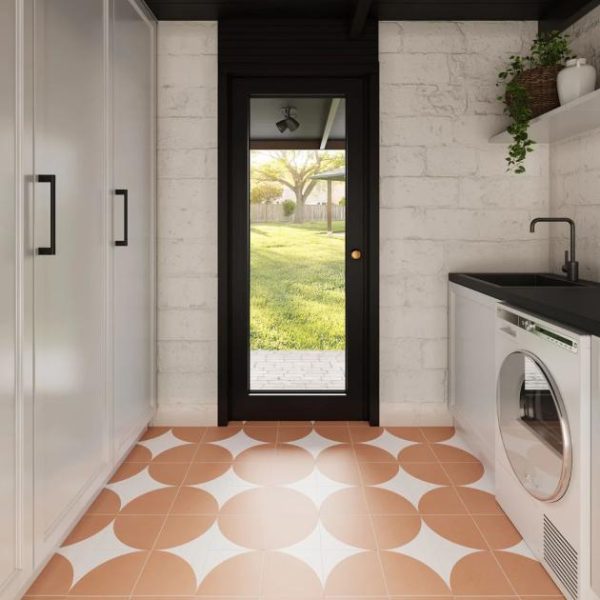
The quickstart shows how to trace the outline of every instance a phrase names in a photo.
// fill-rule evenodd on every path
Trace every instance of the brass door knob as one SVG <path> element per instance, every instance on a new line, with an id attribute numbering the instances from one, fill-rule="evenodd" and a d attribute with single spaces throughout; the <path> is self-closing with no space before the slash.
<path id="1" fill-rule="evenodd" d="M 353 249 L 351 252 L 351 257 L 353 260 L 357 260 L 361 259 L 362 255 L 362 254 L 361 250 L 357 249 Z"/>

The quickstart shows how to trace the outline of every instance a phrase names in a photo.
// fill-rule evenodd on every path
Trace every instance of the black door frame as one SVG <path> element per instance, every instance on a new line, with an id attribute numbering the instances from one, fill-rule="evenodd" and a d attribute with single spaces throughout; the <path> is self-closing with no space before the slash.
<path id="1" fill-rule="evenodd" d="M 245 64 L 233 68 L 220 65 L 219 88 L 219 273 L 218 375 L 219 379 L 218 402 L 218 419 L 221 426 L 238 417 L 232 410 L 232 398 L 236 391 L 232 387 L 231 367 L 235 359 L 233 337 L 236 333 L 236 321 L 232 304 L 232 282 L 238 272 L 231 250 L 231 243 L 235 214 L 231 209 L 231 200 L 240 177 L 239 167 L 232 164 L 232 149 L 236 143 L 248 144 L 247 131 L 236 131 L 231 127 L 234 108 L 233 91 L 244 80 L 257 82 L 257 76 L 264 78 L 265 94 L 269 88 L 269 78 L 276 77 L 279 81 L 288 80 L 293 89 L 299 90 L 298 82 L 304 82 L 307 95 L 317 95 L 311 86 L 318 78 L 327 77 L 330 92 L 324 95 L 330 96 L 346 82 L 352 82 L 362 95 L 363 107 L 362 124 L 365 142 L 362 151 L 362 163 L 365 169 L 364 186 L 365 209 L 364 214 L 364 323 L 363 354 L 364 358 L 362 392 L 363 403 L 359 413 L 340 415 L 339 406 L 330 402 L 330 411 L 323 406 L 323 396 L 303 395 L 302 409 L 295 407 L 279 412 L 277 419 L 304 420 L 316 419 L 323 420 L 339 419 L 368 420 L 373 426 L 379 423 L 379 247 L 378 156 L 379 152 L 378 109 L 378 70 L 373 69 L 357 74 L 356 69 L 339 67 L 332 73 L 330 67 L 296 65 L 290 78 L 289 70 L 277 66 Z M 243 415 L 247 420 L 271 420 L 268 403 L 261 402 L 262 394 L 252 397 L 256 404 L 252 414 Z"/>

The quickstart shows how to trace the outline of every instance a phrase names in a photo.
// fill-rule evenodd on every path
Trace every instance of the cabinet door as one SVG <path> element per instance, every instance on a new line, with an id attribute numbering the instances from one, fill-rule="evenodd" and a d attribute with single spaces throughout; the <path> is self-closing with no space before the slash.
<path id="1" fill-rule="evenodd" d="M 17 507 L 21 502 L 16 469 L 18 448 L 21 443 L 17 425 L 18 420 L 15 371 L 16 363 L 16 267 L 15 209 L 16 205 L 15 148 L 16 119 L 15 92 L 16 87 L 15 24 L 15 0 L 0 0 L 0 101 L 0 282 L 0 367 L 0 505 L 2 509 L 0 516 L 0 589 L 9 584 L 19 568 L 19 549 L 17 543 L 19 514 Z"/>
<path id="2" fill-rule="evenodd" d="M 35 0 L 34 107 L 34 154 L 36 177 L 34 204 L 35 243 L 34 286 L 35 406 L 35 524 L 36 558 L 39 562 L 62 536 L 108 472 L 108 453 L 105 351 L 106 263 L 108 253 L 108 229 L 106 225 L 105 142 L 104 22 L 102 0 Z M 51 246 L 51 182 L 39 182 L 40 175 L 54 175 L 56 254 L 40 254 L 39 248 Z"/>
<path id="3" fill-rule="evenodd" d="M 152 233 L 153 187 L 153 108 L 154 86 L 153 67 L 154 27 L 130 0 L 112 0 L 112 28 L 113 134 L 113 212 L 114 240 L 124 240 L 127 227 L 127 245 L 114 245 L 113 256 L 113 295 L 115 438 L 117 457 L 130 444 L 150 418 L 153 383 L 152 321 L 153 317 Z M 127 225 L 124 218 L 125 199 L 127 199 Z M 114 194 L 114 190 L 121 190 L 121 194 Z"/>

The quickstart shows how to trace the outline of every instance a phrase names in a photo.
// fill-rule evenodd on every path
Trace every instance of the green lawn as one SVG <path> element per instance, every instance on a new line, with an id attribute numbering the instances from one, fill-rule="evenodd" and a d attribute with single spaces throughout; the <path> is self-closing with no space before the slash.
<path id="1" fill-rule="evenodd" d="M 343 222 L 334 222 L 334 235 L 326 235 L 326 223 L 286 224 L 257 224 L 251 226 L 251 295 L 250 324 L 252 349 L 287 350 L 311 349 L 316 350 L 340 350 L 345 348 L 345 293 L 344 270 L 345 238 Z"/>

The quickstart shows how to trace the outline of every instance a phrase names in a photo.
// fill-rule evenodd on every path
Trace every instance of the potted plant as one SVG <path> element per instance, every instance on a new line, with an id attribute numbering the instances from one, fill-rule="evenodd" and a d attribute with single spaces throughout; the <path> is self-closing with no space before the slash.
<path id="1" fill-rule="evenodd" d="M 533 149 L 534 142 L 528 135 L 529 123 L 531 119 L 559 106 L 559 101 L 556 82 L 558 73 L 570 55 L 568 36 L 556 31 L 539 33 L 533 42 L 528 56 L 510 56 L 508 68 L 498 74 L 498 85 L 505 85 L 505 93 L 497 98 L 505 104 L 504 112 L 513 120 L 507 130 L 514 140 L 509 146 L 506 160 L 508 164 L 507 169 L 519 174 L 525 172 L 524 160 Z"/>

